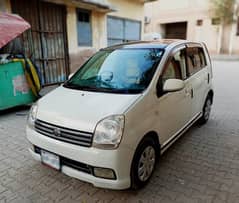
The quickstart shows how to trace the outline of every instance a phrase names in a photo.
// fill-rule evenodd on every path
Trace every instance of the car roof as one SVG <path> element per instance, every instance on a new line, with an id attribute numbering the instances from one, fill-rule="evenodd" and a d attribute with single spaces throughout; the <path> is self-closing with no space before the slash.
<path id="1" fill-rule="evenodd" d="M 161 40 L 147 41 L 137 41 L 121 44 L 116 45 L 101 49 L 102 50 L 108 50 L 125 49 L 129 49 L 152 48 L 157 48 L 164 49 L 170 45 L 176 44 L 175 45 L 175 46 L 179 44 L 188 43 L 190 42 L 186 40 L 170 39 L 159 39 Z"/>

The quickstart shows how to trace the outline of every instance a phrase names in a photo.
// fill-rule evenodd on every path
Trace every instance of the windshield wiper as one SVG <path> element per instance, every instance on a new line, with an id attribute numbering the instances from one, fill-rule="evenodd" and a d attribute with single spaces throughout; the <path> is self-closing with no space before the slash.
<path id="1" fill-rule="evenodd" d="M 82 86 L 75 84 L 67 82 L 63 85 L 63 86 L 67 88 L 79 90 L 91 91 L 98 92 L 114 93 L 123 94 L 137 94 L 143 91 L 141 90 L 143 89 L 122 89 L 112 88 L 98 87 L 86 86 Z"/>
<path id="2" fill-rule="evenodd" d="M 63 86 L 67 88 L 75 89 L 79 90 L 98 91 L 106 90 L 108 88 L 101 88 L 89 86 L 85 86 L 85 85 L 83 86 L 71 83 L 67 82 L 69 83 L 65 83 Z"/>
<path id="3" fill-rule="evenodd" d="M 68 82 L 67 81 L 64 85 L 63 83 L 63 87 L 69 88 L 73 88 L 76 89 L 74 88 L 79 88 L 79 86 L 75 84 Z"/>

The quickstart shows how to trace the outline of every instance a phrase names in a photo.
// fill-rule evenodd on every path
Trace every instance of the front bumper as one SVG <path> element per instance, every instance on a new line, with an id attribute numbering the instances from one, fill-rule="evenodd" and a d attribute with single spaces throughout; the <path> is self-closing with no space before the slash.
<path id="1" fill-rule="evenodd" d="M 116 176 L 116 180 L 105 179 L 96 177 L 91 174 L 86 173 L 73 168 L 62 164 L 61 168 L 61 172 L 69 176 L 91 183 L 97 187 L 113 189 L 121 190 L 122 189 L 126 189 L 130 187 L 130 172 L 131 162 L 133 157 L 134 151 L 129 148 L 120 146 L 117 150 L 104 150 L 91 147 L 89 148 L 67 143 L 50 138 L 36 132 L 28 127 L 27 127 L 26 131 L 27 135 L 27 139 L 31 142 L 30 143 L 40 148 L 54 153 L 65 158 L 96 167 L 107 168 L 114 170 Z M 31 149 L 29 150 L 34 159 L 41 162 L 41 158 L 40 154 L 35 152 Z"/>

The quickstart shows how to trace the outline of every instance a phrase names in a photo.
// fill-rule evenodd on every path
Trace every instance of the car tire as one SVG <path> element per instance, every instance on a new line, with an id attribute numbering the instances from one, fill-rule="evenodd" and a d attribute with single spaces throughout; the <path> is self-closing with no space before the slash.
<path id="1" fill-rule="evenodd" d="M 203 109 L 202 115 L 200 119 L 199 120 L 199 124 L 200 124 L 202 125 L 207 123 L 209 119 L 211 111 L 212 101 L 212 99 L 208 96 L 204 104 Z"/>
<path id="2" fill-rule="evenodd" d="M 157 145 L 155 141 L 150 137 L 145 137 L 147 138 L 143 139 L 137 149 L 132 162 L 131 171 L 131 189 L 135 189 L 133 190 L 139 189 L 146 185 L 150 179 L 154 171 L 158 156 L 158 152 L 159 150 Z"/>

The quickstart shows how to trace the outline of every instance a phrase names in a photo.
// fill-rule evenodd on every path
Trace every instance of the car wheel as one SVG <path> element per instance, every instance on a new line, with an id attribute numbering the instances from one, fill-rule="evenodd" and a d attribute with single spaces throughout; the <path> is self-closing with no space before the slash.
<path id="1" fill-rule="evenodd" d="M 204 105 L 203 109 L 203 113 L 202 116 L 199 121 L 201 123 L 199 124 L 203 124 L 207 123 L 207 122 L 209 119 L 211 111 L 212 102 L 210 98 L 211 97 L 207 97 L 207 98 Z"/>
<path id="2" fill-rule="evenodd" d="M 141 143 L 137 149 L 132 163 L 131 172 L 131 188 L 133 189 L 137 189 L 141 188 L 145 185 L 146 185 L 149 180 L 151 177 L 155 168 L 156 163 L 157 159 L 157 146 L 155 142 L 152 138 L 145 138 Z"/>

